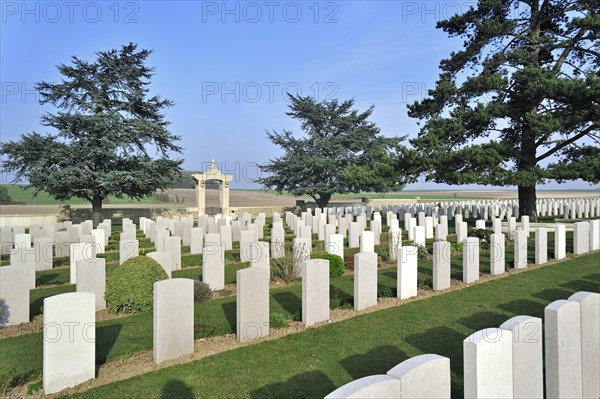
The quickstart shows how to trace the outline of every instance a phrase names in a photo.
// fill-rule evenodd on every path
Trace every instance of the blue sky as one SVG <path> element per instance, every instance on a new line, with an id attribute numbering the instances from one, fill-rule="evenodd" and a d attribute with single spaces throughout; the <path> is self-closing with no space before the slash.
<path id="1" fill-rule="evenodd" d="M 39 105 L 33 87 L 37 81 L 56 81 L 61 78 L 54 65 L 69 62 L 71 56 L 92 60 L 96 51 L 109 50 L 130 42 L 154 51 L 147 64 L 156 68 L 150 92 L 175 101 L 175 106 L 165 112 L 172 131 L 182 137 L 184 168 L 191 170 L 204 169 L 213 157 L 225 172 L 235 175 L 232 188 L 256 187 L 249 181 L 259 173 L 255 166 L 279 155 L 279 150 L 266 137 L 265 130 L 298 129 L 297 124 L 284 114 L 287 110 L 286 91 L 312 95 L 321 100 L 332 97 L 341 99 L 354 98 L 359 109 L 376 105 L 372 118 L 386 135 L 417 135 L 417 121 L 407 116 L 406 105 L 422 98 L 437 80 L 439 61 L 460 48 L 462 40 L 449 38 L 434 27 L 437 21 L 474 5 L 475 1 L 274 1 L 241 2 L 203 1 L 72 1 L 40 2 L 2 1 L 1 47 L 0 60 L 2 89 L 0 134 L 2 141 L 15 140 L 23 133 L 33 131 L 46 132 L 38 118 L 51 107 Z M 551 184 L 543 188 L 591 188 L 587 183 L 573 182 L 561 185 Z M 414 183 L 409 189 L 443 189 L 447 186 L 430 183 Z"/>

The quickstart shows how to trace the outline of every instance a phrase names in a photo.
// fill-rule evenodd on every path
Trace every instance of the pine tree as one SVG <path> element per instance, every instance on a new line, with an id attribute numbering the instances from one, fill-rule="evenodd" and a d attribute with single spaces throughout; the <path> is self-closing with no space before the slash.
<path id="1" fill-rule="evenodd" d="M 75 197 L 88 200 L 92 205 L 94 226 L 102 220 L 102 202 L 110 195 L 140 199 L 168 186 L 180 173 L 181 160 L 169 160 L 170 153 L 181 153 L 181 148 L 175 143 L 181 138 L 169 132 L 162 110 L 172 106 L 172 102 L 156 96 L 148 98 L 149 85 L 154 70 L 144 65 L 151 51 L 137 49 L 137 45 L 131 43 L 117 50 L 96 53 L 97 59 L 92 63 L 72 56 L 72 65 L 61 64 L 57 68 L 63 78 L 60 83 L 41 82 L 36 85 L 41 97 L 41 104 L 51 104 L 61 110 L 55 113 L 48 112 L 41 117 L 42 125 L 56 129 L 56 133 L 43 135 L 35 132 L 24 134 L 19 141 L 1 143 L 0 154 L 7 157 L 4 166 L 6 172 L 15 172 L 15 181 L 26 179 L 36 192 L 45 191 L 56 199 L 65 200 Z"/>

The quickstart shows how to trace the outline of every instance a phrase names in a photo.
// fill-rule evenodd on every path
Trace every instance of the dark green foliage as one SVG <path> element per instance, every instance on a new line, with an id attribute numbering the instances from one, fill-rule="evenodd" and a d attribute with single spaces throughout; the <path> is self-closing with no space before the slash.
<path id="1" fill-rule="evenodd" d="M 207 301 L 212 299 L 213 294 L 212 290 L 208 284 L 202 281 L 194 280 L 194 301 L 198 303 Z"/>
<path id="2" fill-rule="evenodd" d="M 470 237 L 476 237 L 480 240 L 479 241 L 480 248 L 485 249 L 489 249 L 492 231 L 488 229 L 475 229 L 468 233 L 469 238 Z"/>
<path id="3" fill-rule="evenodd" d="M 148 97 L 150 80 L 154 71 L 144 64 L 152 52 L 148 50 L 137 50 L 137 46 L 131 43 L 117 50 L 96 53 L 97 59 L 91 63 L 72 56 L 71 65 L 60 64 L 57 69 L 61 75 L 58 83 L 41 82 L 36 85 L 41 97 L 40 104 L 49 104 L 60 109 L 57 113 L 46 112 L 41 118 L 42 125 L 55 129 L 58 133 L 43 135 L 35 132 L 24 134 L 20 141 L 1 143 L 0 154 L 8 157 L 3 166 L 5 172 L 15 172 L 15 181 L 26 179 L 36 191 L 45 191 L 58 200 L 67 200 L 74 197 L 89 200 L 92 204 L 95 225 L 101 220 L 102 203 L 109 195 L 140 199 L 166 187 L 179 175 L 182 160 L 169 160 L 171 153 L 181 152 L 181 147 L 175 144 L 180 138 L 168 131 L 169 122 L 164 120 L 163 110 L 172 106 L 172 102 L 156 96 Z"/>
<path id="4" fill-rule="evenodd" d="M 431 256 L 426 247 L 427 246 L 421 245 L 419 245 L 418 247 L 417 245 L 418 253 L 417 255 L 419 260 L 423 260 L 430 259 L 431 257 Z"/>
<path id="5" fill-rule="evenodd" d="M 310 97 L 288 95 L 290 100 L 290 111 L 286 114 L 300 122 L 304 137 L 296 138 L 291 131 L 285 130 L 280 134 L 275 131 L 267 133 L 268 138 L 276 145 L 283 149 L 284 155 L 260 166 L 266 177 L 259 177 L 256 181 L 267 188 L 271 188 L 280 192 L 287 191 L 296 196 L 306 195 L 312 197 L 320 207 L 326 207 L 333 193 L 344 193 L 364 191 L 386 191 L 402 188 L 397 154 L 401 151 L 400 138 L 388 138 L 382 135 L 376 124 L 368 120 L 373 111 L 373 106 L 363 112 L 352 109 L 355 100 L 348 100 L 341 102 L 334 100 L 319 102 Z"/>
<path id="6" fill-rule="evenodd" d="M 289 326 L 289 320 L 288 316 L 282 313 L 277 312 L 270 314 L 270 318 L 269 323 L 270 327 L 279 329 L 281 328 L 285 328 Z"/>
<path id="7" fill-rule="evenodd" d="M 329 273 L 330 277 L 336 277 L 340 276 L 344 273 L 345 269 L 345 265 L 343 259 L 339 256 L 334 254 L 324 253 L 317 253 L 311 256 L 314 259 L 324 259 L 329 261 L 329 265 L 330 271 Z"/>
<path id="8" fill-rule="evenodd" d="M 379 298 L 383 298 L 394 297 L 395 295 L 394 290 L 388 287 L 384 286 L 378 286 L 377 293 L 377 297 Z"/>
<path id="9" fill-rule="evenodd" d="M 10 196 L 6 187 L 0 187 L 0 205 L 12 205 L 21 204 L 21 202 L 15 202 Z"/>
<path id="10" fill-rule="evenodd" d="M 573 0 L 480 0 L 477 5 L 464 13 L 439 22 L 437 26 L 453 37 L 464 38 L 464 46 L 442 61 L 440 77 L 428 98 L 409 106 L 409 115 L 424 121 L 419 137 L 410 141 L 417 150 L 410 155 L 416 173 L 422 172 L 432 181 L 451 184 L 480 184 L 500 186 L 518 186 L 520 212 L 536 220 L 536 185 L 549 180 L 561 181 L 579 179 L 594 183 L 600 182 L 600 148 L 598 144 L 600 129 L 600 71 L 599 25 L 600 2 Z"/>
<path id="11" fill-rule="evenodd" d="M 116 313 L 120 312 L 131 313 L 151 311 L 153 307 L 153 284 L 157 281 L 169 278 L 157 261 L 147 257 L 135 257 L 128 260 L 118 267 L 107 280 L 105 297 L 109 311 Z"/>

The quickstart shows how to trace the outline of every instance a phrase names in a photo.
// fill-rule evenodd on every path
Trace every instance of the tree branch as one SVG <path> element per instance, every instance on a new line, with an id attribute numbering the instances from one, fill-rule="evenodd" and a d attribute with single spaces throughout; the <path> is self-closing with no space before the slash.
<path id="1" fill-rule="evenodd" d="M 563 141 L 563 142 L 552 149 L 548 151 L 544 154 L 536 158 L 536 163 L 552 155 L 560 150 L 565 147 L 571 144 L 590 133 L 593 130 L 599 126 L 592 125 L 576 135 L 568 139 Z"/>

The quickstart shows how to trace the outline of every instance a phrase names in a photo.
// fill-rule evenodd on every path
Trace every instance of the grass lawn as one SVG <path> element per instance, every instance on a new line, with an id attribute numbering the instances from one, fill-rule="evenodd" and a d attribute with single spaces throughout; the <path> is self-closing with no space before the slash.
<path id="1" fill-rule="evenodd" d="M 33 195 L 34 189 L 21 189 L 25 186 L 14 184 L 2 184 L 0 187 L 5 187 L 13 201 L 22 203 L 25 205 L 63 205 L 67 204 L 74 205 L 90 205 L 89 201 L 82 199 L 76 198 L 66 201 L 59 201 L 53 198 L 46 192 L 40 192 L 34 199 Z M 157 204 L 164 203 L 150 197 L 145 198 L 141 200 L 133 200 L 127 197 L 121 198 L 109 197 L 103 204 Z"/>
<path id="2" fill-rule="evenodd" d="M 434 353 L 451 358 L 452 380 L 452 397 L 462 397 L 462 340 L 479 329 L 497 326 L 509 318 L 521 313 L 542 318 L 544 307 L 554 300 L 565 299 L 574 292 L 583 290 L 597 292 L 600 279 L 600 264 L 598 254 L 592 254 L 557 264 L 477 285 L 461 290 L 369 314 L 283 338 L 215 355 L 186 364 L 174 366 L 87 391 L 73 397 L 88 398 L 104 398 L 108 397 L 131 398 L 138 397 L 235 398 L 305 398 L 322 397 L 343 384 L 368 375 L 384 373 L 393 366 L 410 357 L 424 353 Z"/>

